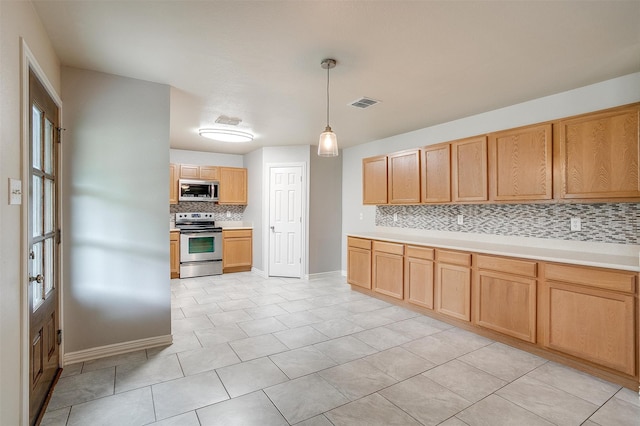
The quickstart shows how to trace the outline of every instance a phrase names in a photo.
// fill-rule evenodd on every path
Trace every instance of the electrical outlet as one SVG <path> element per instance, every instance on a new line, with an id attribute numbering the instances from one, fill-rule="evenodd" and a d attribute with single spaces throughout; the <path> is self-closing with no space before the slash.
<path id="1" fill-rule="evenodd" d="M 464 223 L 464 219 L 462 214 L 458 214 L 457 217 L 457 224 L 459 225 L 463 225 Z"/>
<path id="2" fill-rule="evenodd" d="M 580 231 L 582 230 L 581 225 L 581 220 L 579 217 L 575 217 L 570 219 L 570 230 L 573 231 Z"/>
<path id="3" fill-rule="evenodd" d="M 398 221 L 398 214 L 397 212 L 393 214 L 393 221 L 396 222 Z"/>
<path id="4" fill-rule="evenodd" d="M 363 220 L 364 215 L 363 214 L 361 211 L 359 214 L 359 219 L 362 220 Z"/>
<path id="5" fill-rule="evenodd" d="M 226 212 L 226 217 L 229 218 L 231 218 L 231 212 L 229 211 Z"/>

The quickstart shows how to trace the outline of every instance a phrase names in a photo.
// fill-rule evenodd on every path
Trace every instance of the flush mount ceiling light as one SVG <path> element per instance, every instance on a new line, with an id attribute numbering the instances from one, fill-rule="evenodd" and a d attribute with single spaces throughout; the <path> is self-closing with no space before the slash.
<path id="1" fill-rule="evenodd" d="M 327 125 L 324 131 L 319 137 L 318 156 L 325 157 L 334 157 L 338 155 L 337 135 L 332 130 L 329 124 L 329 70 L 335 67 L 337 63 L 335 59 L 328 58 L 323 60 L 321 63 L 321 67 L 327 70 Z"/>
<path id="2" fill-rule="evenodd" d="M 253 141 L 254 135 L 248 132 L 229 126 L 238 126 L 242 121 L 240 118 L 221 115 L 214 122 L 223 126 L 224 127 L 203 128 L 199 129 L 200 136 L 222 142 L 238 143 L 249 142 Z"/>
<path id="3" fill-rule="evenodd" d="M 240 143 L 245 142 L 252 142 L 254 135 L 248 132 L 233 129 L 215 128 L 204 128 L 199 130 L 200 136 L 214 140 L 222 142 Z"/>

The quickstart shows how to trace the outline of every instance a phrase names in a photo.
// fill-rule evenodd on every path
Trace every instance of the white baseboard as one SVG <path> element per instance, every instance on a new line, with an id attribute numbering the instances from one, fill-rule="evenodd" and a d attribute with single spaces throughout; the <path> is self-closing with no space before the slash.
<path id="1" fill-rule="evenodd" d="M 325 272 L 319 273 L 309 274 L 308 279 L 332 278 L 339 278 L 341 275 L 341 271 L 331 271 L 329 272 Z"/>
<path id="2" fill-rule="evenodd" d="M 254 267 L 252 267 L 251 272 L 252 272 L 264 278 L 268 278 L 265 272 L 265 271 L 258 269 Z"/>
<path id="3" fill-rule="evenodd" d="M 79 351 L 66 353 L 63 356 L 63 366 L 67 365 L 126 353 L 149 348 L 171 344 L 173 339 L 172 335 L 165 335 L 156 337 L 131 341 L 109 345 L 87 349 Z"/>

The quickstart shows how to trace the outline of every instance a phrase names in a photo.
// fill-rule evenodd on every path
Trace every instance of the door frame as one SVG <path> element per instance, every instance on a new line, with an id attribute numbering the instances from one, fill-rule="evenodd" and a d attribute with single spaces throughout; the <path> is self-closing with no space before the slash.
<path id="1" fill-rule="evenodd" d="M 29 392 L 30 388 L 29 375 L 29 355 L 30 351 L 29 322 L 28 278 L 28 261 L 27 248 L 29 244 L 28 226 L 30 206 L 29 195 L 27 190 L 30 179 L 30 127 L 29 68 L 35 74 L 59 109 L 59 126 L 62 127 L 63 119 L 62 101 L 29 47 L 25 40 L 21 36 L 20 47 L 21 105 L 20 109 L 21 131 L 21 168 L 22 196 L 20 228 L 20 288 L 21 298 L 20 309 L 21 313 L 20 330 L 20 381 L 21 385 L 20 394 L 20 422 L 24 425 L 28 424 L 29 418 Z M 62 240 L 59 247 L 58 274 L 58 298 L 59 328 L 63 329 L 63 286 L 64 278 L 63 261 L 64 253 Z M 58 228 L 62 229 L 63 224 L 62 203 L 62 151 L 59 147 L 57 159 L 57 180 L 58 184 L 56 204 L 58 211 Z M 59 348 L 59 366 L 63 367 L 64 345 L 64 339 Z"/>
<path id="2" fill-rule="evenodd" d="M 301 268 L 301 279 L 308 279 L 308 251 L 306 242 L 308 233 L 307 207 L 308 205 L 308 182 L 306 170 L 307 166 L 306 162 L 292 162 L 288 163 L 267 163 L 264 172 L 263 182 L 266 182 L 266 187 L 263 199 L 263 215 L 262 219 L 263 225 L 263 262 L 266 277 L 270 277 L 270 211 L 271 203 L 270 196 L 271 192 L 270 177 L 272 168 L 293 167 L 300 167 L 301 171 L 302 183 L 301 187 L 302 193 L 300 198 L 302 223 L 301 230 L 301 253 L 302 257 Z"/>

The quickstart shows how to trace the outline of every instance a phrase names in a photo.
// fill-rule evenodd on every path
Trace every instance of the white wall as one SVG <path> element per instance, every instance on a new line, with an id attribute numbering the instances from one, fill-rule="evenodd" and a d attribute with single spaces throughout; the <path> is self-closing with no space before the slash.
<path id="1" fill-rule="evenodd" d="M 248 196 L 247 205 L 244 211 L 243 221 L 253 223 L 253 240 L 252 244 L 253 250 L 253 268 L 259 271 L 265 272 L 263 261 L 263 196 L 266 186 L 263 177 L 263 149 L 259 149 L 244 155 L 244 164 L 247 169 L 247 176 Z"/>
<path id="2" fill-rule="evenodd" d="M 23 205 L 8 205 L 8 178 L 24 179 L 22 144 L 23 135 L 21 129 L 21 36 L 25 41 L 56 92 L 60 94 L 60 64 L 41 23 L 30 2 L 1 0 L 0 6 L 0 236 L 0 349 L 0 425 L 21 425 L 21 396 L 23 392 L 20 374 L 22 359 L 26 359 L 27 354 L 22 355 L 21 324 L 22 291 L 25 287 L 26 277 L 22 275 L 22 266 L 26 261 L 21 244 L 22 229 L 27 225 L 21 221 Z"/>
<path id="3" fill-rule="evenodd" d="M 342 217 L 342 271 L 346 270 L 346 234 L 353 232 L 367 232 L 375 230 L 375 206 L 363 206 L 362 201 L 362 158 L 443 142 L 490 132 L 522 126 L 632 103 L 640 101 L 640 72 L 629 75 L 573 90 L 541 98 L 515 105 L 442 124 L 348 148 L 343 150 Z"/>
<path id="4" fill-rule="evenodd" d="M 167 230 L 168 206 L 169 120 L 169 86 L 85 70 L 64 67 L 62 73 L 62 91 L 66 130 L 62 146 L 64 210 L 63 251 L 65 276 L 64 283 L 65 350 L 67 354 L 101 346 L 170 335 L 169 236 Z"/>
<path id="5" fill-rule="evenodd" d="M 174 149 L 170 149 L 169 159 L 171 163 L 201 165 L 208 165 L 232 167 L 243 167 L 243 155 L 226 154 L 207 152 L 194 151 Z"/>
<path id="6" fill-rule="evenodd" d="M 316 156 L 317 147 L 312 146 L 310 154 L 309 226 L 309 274 L 313 274 L 340 271 L 341 267 L 341 256 L 340 249 L 341 245 L 342 229 L 342 153 L 337 157 L 331 158 Z"/>

